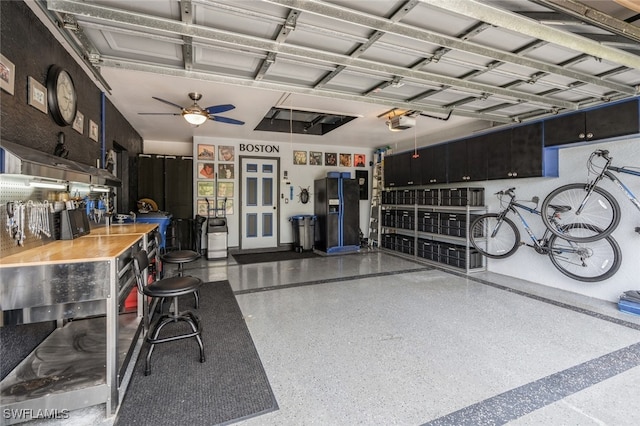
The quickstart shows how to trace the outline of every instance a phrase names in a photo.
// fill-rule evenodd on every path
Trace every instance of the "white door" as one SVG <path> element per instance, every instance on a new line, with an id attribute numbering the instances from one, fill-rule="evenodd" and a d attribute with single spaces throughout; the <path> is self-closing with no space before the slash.
<path id="1" fill-rule="evenodd" d="M 279 173 L 278 168 L 278 159 L 242 157 L 240 162 L 241 172 L 241 218 L 240 223 L 241 249 L 266 248 L 276 248 L 278 243 L 278 213 L 277 208 L 278 204 L 277 191 Z"/>

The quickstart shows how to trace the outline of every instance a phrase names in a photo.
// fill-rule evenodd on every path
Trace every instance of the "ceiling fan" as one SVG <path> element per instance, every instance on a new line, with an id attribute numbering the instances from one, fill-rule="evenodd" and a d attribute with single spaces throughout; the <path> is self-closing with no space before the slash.
<path id="1" fill-rule="evenodd" d="M 180 109 L 182 113 L 139 113 L 139 115 L 182 115 L 188 123 L 198 126 L 202 124 L 208 119 L 219 122 L 230 124 L 241 125 L 246 124 L 242 121 L 222 116 L 214 115 L 216 114 L 228 111 L 234 109 L 236 106 L 229 104 L 215 105 L 204 108 L 200 107 L 197 102 L 202 98 L 202 94 L 196 92 L 192 92 L 187 95 L 193 100 L 193 105 L 187 107 L 183 107 L 175 103 L 153 96 L 152 98 Z"/>

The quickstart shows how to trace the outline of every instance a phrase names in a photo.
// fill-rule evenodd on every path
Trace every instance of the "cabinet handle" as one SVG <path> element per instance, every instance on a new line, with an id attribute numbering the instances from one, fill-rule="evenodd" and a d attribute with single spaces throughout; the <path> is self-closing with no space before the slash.
<path id="1" fill-rule="evenodd" d="M 517 177 L 518 173 L 517 175 L 517 172 L 514 172 L 512 173 L 513 177 Z"/>
<path id="2" fill-rule="evenodd" d="M 584 139 L 585 137 L 585 133 L 580 133 L 579 136 L 580 139 Z"/>
<path id="3" fill-rule="evenodd" d="M 511 177 L 512 177 L 512 173 L 510 172 L 508 172 L 508 176 Z"/>
<path id="4" fill-rule="evenodd" d="M 593 133 L 587 133 L 587 137 L 588 139 L 593 138 Z"/>

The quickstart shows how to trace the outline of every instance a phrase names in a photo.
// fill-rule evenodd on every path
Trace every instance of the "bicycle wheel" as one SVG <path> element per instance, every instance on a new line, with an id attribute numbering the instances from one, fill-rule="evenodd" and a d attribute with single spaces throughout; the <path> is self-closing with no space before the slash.
<path id="1" fill-rule="evenodd" d="M 560 237 L 573 241 L 586 242 L 595 241 L 611 234 L 620 223 L 620 206 L 612 195 L 599 187 L 595 187 L 589 198 L 585 200 L 587 189 L 587 184 L 574 183 L 560 187 L 551 192 L 543 201 L 541 208 L 543 222 L 552 233 Z M 574 235 L 565 235 L 563 229 L 563 225 L 581 223 L 587 226 L 581 232 Z M 584 201 L 580 215 L 576 213 Z M 557 207 L 562 207 L 565 211 L 558 211 Z"/>
<path id="2" fill-rule="evenodd" d="M 493 213 L 478 216 L 471 224 L 469 230 L 469 239 L 472 246 L 478 250 L 482 255 L 492 258 L 505 258 L 515 253 L 519 246 L 520 238 L 520 234 L 515 224 L 509 219 Z"/>
<path id="3" fill-rule="evenodd" d="M 607 236 L 598 240 L 589 242 L 579 242 L 566 240 L 555 235 L 551 235 L 547 243 L 548 253 L 553 264 L 560 272 L 573 279 L 585 282 L 598 282 L 609 278 L 617 272 L 621 264 L 621 249 L 613 237 Z M 587 224 L 567 224 L 568 234 L 581 234 L 580 229 L 589 229 Z M 571 232 L 575 230 L 580 232 Z"/>

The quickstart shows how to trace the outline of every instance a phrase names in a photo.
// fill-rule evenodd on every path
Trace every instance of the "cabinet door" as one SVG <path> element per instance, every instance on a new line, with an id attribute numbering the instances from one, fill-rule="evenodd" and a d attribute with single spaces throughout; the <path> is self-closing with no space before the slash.
<path id="1" fill-rule="evenodd" d="M 468 170 L 467 161 L 468 157 L 467 152 L 467 139 L 448 143 L 448 158 L 447 162 L 448 170 L 448 182 L 462 182 L 467 180 Z"/>
<path id="2" fill-rule="evenodd" d="M 397 154 L 396 165 L 395 164 L 396 169 L 395 173 L 397 177 L 397 186 L 403 187 L 404 186 L 409 186 L 413 184 L 412 171 L 411 172 L 412 158 L 412 152 L 402 152 L 404 153 Z"/>
<path id="3" fill-rule="evenodd" d="M 447 144 L 441 144 L 439 145 L 431 146 L 420 150 L 420 156 L 417 163 L 421 169 L 421 184 L 426 185 L 436 183 L 447 183 Z"/>
<path id="4" fill-rule="evenodd" d="M 638 133 L 640 129 L 640 117 L 637 99 L 589 111 L 586 112 L 586 127 L 585 140 L 595 140 L 627 135 Z"/>
<path id="5" fill-rule="evenodd" d="M 544 145 L 548 147 L 581 141 L 583 141 L 585 136 L 585 124 L 586 117 L 584 112 L 561 116 L 546 120 L 544 124 L 545 138 Z"/>
<path id="6" fill-rule="evenodd" d="M 516 177 L 520 178 L 527 177 L 538 177 L 542 176 L 543 170 L 543 154 L 542 123 L 535 123 L 535 124 L 520 126 L 512 129 L 511 142 L 511 177 Z"/>
<path id="7" fill-rule="evenodd" d="M 398 183 L 398 177 L 396 173 L 397 168 L 396 166 L 398 162 L 397 159 L 398 157 L 394 155 L 386 156 L 384 158 L 383 174 L 384 172 L 384 183 L 385 187 L 391 187 L 398 186 L 397 181 Z"/>
<path id="8" fill-rule="evenodd" d="M 487 135 L 487 179 L 506 179 L 511 177 L 511 130 L 504 130 Z"/>
<path id="9" fill-rule="evenodd" d="M 487 179 L 488 169 L 488 157 L 487 148 L 489 137 L 490 136 L 485 135 L 476 137 L 465 140 L 467 141 L 467 149 L 466 153 L 467 157 L 467 172 L 466 170 L 467 181 L 481 181 Z"/>

